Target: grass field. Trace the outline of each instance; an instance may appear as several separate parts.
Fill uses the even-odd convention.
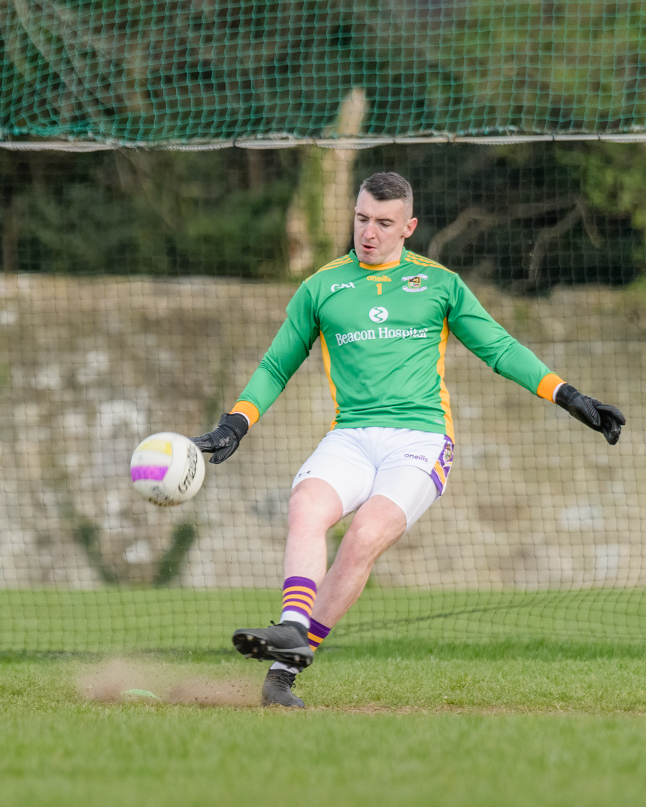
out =
[[[130,650],[206,650],[229,649],[232,627],[266,625],[280,610],[280,593],[275,590],[252,589],[112,588],[86,591],[59,589],[26,589],[0,590],[0,650],[100,652]],[[593,589],[574,591],[424,591],[415,588],[366,588],[359,601],[334,632],[334,642],[354,646],[358,640],[417,637],[428,646],[447,639],[545,639],[565,641],[643,643],[646,637],[646,591],[642,589]]]
[[[0,653],[0,803],[5,807],[113,805],[285,805],[297,800],[310,805],[443,805],[461,807],[642,805],[646,786],[646,642],[639,638],[641,593],[587,593],[567,600],[559,595],[498,595],[498,611],[490,595],[456,595],[433,614],[404,601],[399,593],[369,591],[353,621],[317,653],[316,663],[299,679],[297,692],[309,704],[306,712],[258,708],[259,691],[267,665],[247,661],[230,651],[224,627],[210,626],[210,635],[223,634],[210,648],[167,648],[133,652],[135,645],[154,646],[161,633],[145,634],[144,626],[177,614],[182,592],[136,592],[121,594],[122,612],[115,608],[114,591],[92,611],[76,613],[80,604],[90,605],[90,592],[42,592],[29,601],[26,592],[3,592],[0,603],[6,637],[9,623],[15,649]],[[238,593],[228,598],[232,620],[271,603],[276,593]],[[209,605],[193,609],[213,617],[216,595],[196,599]],[[79,650],[82,616],[92,628],[84,648]],[[366,619],[384,616],[377,632],[362,630]],[[158,697],[121,695],[130,688],[150,691]],[[185,624],[183,635],[199,635],[198,626]],[[107,624],[106,649],[96,649]],[[118,641],[132,652],[116,653]],[[177,621],[170,636],[180,637]]]

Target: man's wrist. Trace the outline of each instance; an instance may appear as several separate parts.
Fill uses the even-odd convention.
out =
[[[541,380],[536,391],[537,396],[550,401],[555,402],[555,394],[557,389],[565,383],[562,378],[551,372],[548,372]]]
[[[218,428],[223,426],[231,430],[239,441],[245,436],[249,429],[248,418],[243,413],[237,412],[226,414],[222,415],[218,424]]]
[[[230,413],[231,414],[242,414],[247,420],[249,428],[259,419],[260,415],[258,408],[250,402],[242,400],[238,400],[234,405]]]
[[[230,414],[237,414],[241,415],[246,419],[249,429],[251,425],[251,421],[249,417],[246,413],[239,411],[235,409],[230,412]]]

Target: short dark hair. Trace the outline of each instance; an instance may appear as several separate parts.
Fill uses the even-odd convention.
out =
[[[396,172],[378,172],[365,179],[360,187],[360,192],[364,190],[368,192],[378,201],[386,201],[400,199],[410,204],[411,208],[413,203],[413,193],[412,188],[409,182]]]

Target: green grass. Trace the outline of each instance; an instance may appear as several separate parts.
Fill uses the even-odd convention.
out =
[[[547,717],[420,716],[313,714],[200,713],[132,708],[114,713],[74,714],[61,721],[50,715],[3,722],[2,761],[0,765],[3,805],[52,805],[102,804],[138,807],[166,805],[282,805],[300,801],[313,807],[335,804],[366,806],[390,804],[517,807],[640,805],[643,801],[645,723],[629,718]]]
[[[256,611],[265,622],[275,604],[276,592],[193,593],[172,591],[35,592],[3,592],[0,599],[5,635],[12,635],[14,648],[0,653],[0,802],[3,807],[86,807],[94,804],[138,807],[284,805],[297,800],[309,805],[437,805],[449,807],[622,807],[642,804],[646,771],[646,642],[637,634],[641,623],[641,592],[588,592],[568,598],[564,595],[458,594],[424,601],[396,592],[368,591],[352,619],[326,641],[312,668],[299,677],[297,693],[309,704],[305,712],[258,708],[259,692],[267,665],[246,661],[230,650],[229,628]],[[162,700],[132,699],[120,693],[133,687],[152,691]],[[169,627],[170,636],[154,625],[155,615]],[[114,655],[119,645],[143,650]],[[199,637],[191,649],[181,645]]]
[[[107,588],[94,591],[49,590],[0,590],[0,650],[105,651],[172,649],[211,650],[229,647],[231,628],[266,624],[280,612],[280,593],[273,590],[208,590],[177,588],[147,589]],[[564,641],[643,642],[646,635],[646,592],[642,589],[595,589],[571,592],[544,591],[528,592],[501,591],[473,592],[369,588],[343,622],[334,630],[335,641],[348,645],[368,639],[397,639],[403,636],[416,637],[425,642],[481,638],[508,639],[546,638]]]

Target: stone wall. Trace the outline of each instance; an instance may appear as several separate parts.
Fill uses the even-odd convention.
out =
[[[193,501],[178,508],[158,509],[140,499],[129,483],[129,459],[136,444],[149,433],[170,429],[192,436],[208,429],[232,404],[278,329],[295,286],[258,284],[207,278],[168,280],[106,278],[96,279],[0,275],[0,450],[0,587],[53,585],[90,589],[113,579],[125,583],[149,583],[177,525],[194,523],[198,535],[180,575],[181,584],[199,587],[278,586],[281,581],[287,503],[293,474],[326,432],[333,410],[318,346],[274,406],[246,438],[240,451],[223,466],[208,466],[204,488]],[[646,584],[646,476],[644,407],[646,356],[646,307],[635,292],[596,287],[559,288],[547,299],[530,300],[506,296],[494,288],[473,283],[473,289],[490,312],[552,368],[587,393],[621,406],[630,424],[615,448],[556,408],[497,376],[452,338],[447,354],[447,377],[456,428],[457,453],[447,493],[375,567],[374,579],[387,586],[573,588],[601,585],[622,586]]]

